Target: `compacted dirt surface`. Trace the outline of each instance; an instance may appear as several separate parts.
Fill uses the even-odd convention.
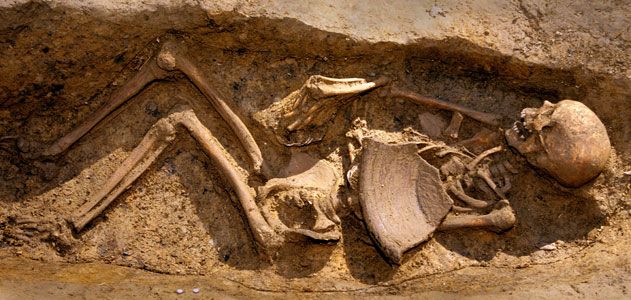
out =
[[[91,298],[358,297],[391,295],[443,298],[458,296],[519,298],[568,297],[628,298],[631,294],[631,5],[622,1],[599,3],[568,1],[322,1],[306,4],[295,1],[3,1],[0,7],[0,299],[57,298]],[[335,114],[323,140],[305,147],[284,147],[258,120],[262,111],[301,87],[310,75],[375,79],[384,75],[401,88],[502,116],[501,128],[509,128],[522,109],[569,98],[584,102],[604,123],[613,147],[605,169],[596,179],[577,189],[566,188],[531,166],[516,152],[509,150],[501,154],[519,169],[508,197],[517,218],[516,227],[502,233],[471,229],[440,232],[408,254],[400,266],[388,264],[376,248],[357,210],[340,214],[342,239],[335,243],[294,241],[282,246],[271,260],[254,244],[246,219],[232,189],[192,137],[182,133],[145,173],[79,234],[63,223],[60,237],[17,237],[13,229],[20,218],[65,220],[97,190],[141,141],[148,129],[178,103],[191,103],[200,119],[226,148],[253,188],[265,184],[250,168],[247,156],[225,122],[190,81],[181,75],[152,83],[62,154],[44,158],[38,153],[77,126],[104,103],[110,94],[132,76],[165,39],[174,39],[186,48],[215,88],[239,114],[253,134],[272,172],[278,174],[294,153],[303,152],[328,161],[341,170],[348,167],[347,133],[356,117],[365,120],[369,129],[380,133],[424,132],[419,116],[428,112],[448,123],[450,114],[372,92],[363,94]],[[497,129],[465,118],[459,139],[467,139],[483,128]],[[339,198],[351,195],[343,186]]]

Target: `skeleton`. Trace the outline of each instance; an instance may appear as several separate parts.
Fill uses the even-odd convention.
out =
[[[187,132],[193,136],[233,188],[243,209],[254,239],[268,254],[296,235],[324,241],[335,241],[341,238],[338,213],[342,206],[337,195],[342,179],[335,167],[328,162],[300,153],[294,153],[290,162],[277,176],[258,188],[256,197],[231,157],[187,104],[181,104],[173,108],[168,115],[152,126],[137,147],[96,193],[81,206],[69,220],[76,231],[81,231],[139,177],[177,137],[178,132]],[[385,170],[367,166],[380,157],[397,157],[404,154],[423,175],[410,178],[405,174],[394,174],[401,177],[405,187],[418,186],[426,190],[433,190],[433,196],[425,199],[427,209],[417,216],[426,216],[418,223],[426,226],[400,248],[384,247],[390,259],[398,264],[404,252],[430,237],[433,231],[469,227],[481,227],[497,231],[511,228],[516,220],[505,196],[511,187],[509,173],[516,173],[508,162],[490,163],[488,157],[503,150],[502,146],[486,147],[497,142],[498,134],[488,130],[480,132],[472,138],[449,146],[417,134],[411,143],[384,148],[387,155],[364,155],[364,140],[371,139],[368,144],[377,145],[364,123],[359,122],[349,134],[358,144],[349,143],[349,155],[354,164],[347,173],[348,182],[365,197],[364,202],[375,199],[379,194],[370,189],[380,178],[368,175]],[[456,140],[464,115],[489,125],[498,126],[500,117],[388,86],[386,77],[370,81],[359,78],[338,79],[312,75],[301,88],[253,117],[264,127],[273,132],[279,142],[288,147],[300,147],[319,141],[325,137],[328,125],[338,111],[356,96],[380,87],[383,96],[404,98],[423,105],[453,111],[452,120],[442,134]],[[268,177],[270,172],[252,135],[240,118],[218,94],[185,51],[174,41],[167,41],[140,69],[137,74],[111,95],[106,104],[80,125],[44,151],[45,155],[56,155],[63,152],[111,113],[153,81],[170,77],[174,70],[184,73],[210,102],[230,127],[249,156],[252,170]],[[565,106],[552,111],[547,104],[539,110],[524,113],[527,121],[523,127],[529,130],[528,138],[520,127],[506,132],[508,143],[527,156],[536,149],[544,149],[549,156],[554,156],[549,147],[552,141],[545,138],[546,128],[563,128],[562,117],[556,117]],[[28,230],[56,232],[54,228],[32,226],[30,222],[15,223],[23,230],[14,232],[16,237],[23,237]],[[544,159],[536,158],[536,165],[548,171],[563,183],[574,184],[583,180],[572,181],[548,167]],[[379,206],[371,207],[363,202],[362,210],[367,220],[378,214]],[[470,196],[466,193],[474,188],[485,193],[489,200],[481,200]],[[476,145],[487,150],[475,155],[465,149]],[[468,207],[454,205],[449,193]],[[411,191],[413,198],[419,198],[422,191]],[[532,146],[533,136],[537,136],[538,146]],[[439,162],[439,170],[427,161]],[[377,237],[377,244],[383,246],[384,242]],[[370,227],[380,225],[368,220]],[[578,163],[576,168],[585,168],[585,164]],[[470,215],[447,214],[451,211]],[[595,176],[593,171],[588,171],[589,177]],[[583,110],[577,109],[570,112],[578,113]]]

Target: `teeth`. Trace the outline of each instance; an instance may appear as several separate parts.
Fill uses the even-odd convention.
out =
[[[526,133],[530,133],[530,130],[526,129],[523,124],[522,122],[516,121],[513,125],[511,129],[518,135],[520,139],[525,140],[527,135],[530,135]]]

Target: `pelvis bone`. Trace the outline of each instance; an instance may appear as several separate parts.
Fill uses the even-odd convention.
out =
[[[565,186],[578,187],[597,177],[604,168],[610,153],[610,142],[605,127],[595,113],[582,103],[571,100],[563,100],[554,105],[546,100],[540,108],[525,108],[521,114],[522,122],[516,122],[512,129],[508,129],[505,133],[508,144],[525,156],[529,163],[545,171]]]
[[[341,236],[338,224],[340,220],[336,213],[339,206],[337,195],[341,180],[333,166],[325,160],[318,160],[306,154],[297,153],[292,156],[290,163],[281,173],[282,177],[269,180],[266,185],[258,189],[258,199],[263,215],[276,232],[287,237],[292,233],[309,237],[316,240],[331,241],[339,240]]]
[[[264,126],[273,130],[278,140],[286,146],[301,146],[322,140],[326,132],[327,128],[323,125],[331,121],[342,106],[350,102],[352,98],[362,93],[386,84],[389,80],[385,78],[380,78],[372,82],[359,78],[347,78],[339,79],[316,75],[308,78],[301,88],[293,92],[283,99],[264,110],[255,114],[254,118]]]

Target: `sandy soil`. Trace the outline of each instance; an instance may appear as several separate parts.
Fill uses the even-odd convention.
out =
[[[421,298],[474,297],[627,297],[631,283],[631,177],[623,174],[631,169],[631,56],[630,7],[619,1],[602,4],[555,1],[448,1],[443,3],[403,1],[366,4],[362,1],[323,1],[306,6],[290,1],[205,1],[185,3],[165,1],[59,1],[37,2],[9,1],[0,3],[0,208],[0,296],[7,298],[79,297],[144,298],[148,296],[172,298],[177,287],[187,289],[184,297],[198,298],[189,289],[200,286],[204,297],[298,296],[307,298],[349,296],[415,295]],[[244,118],[275,173],[287,163],[292,152],[307,152],[344,165],[347,138],[343,137],[355,116],[366,119],[371,129],[396,133],[408,127],[422,132],[418,115],[427,111],[447,120],[450,114],[370,93],[338,111],[324,142],[294,150],[281,146],[253,116],[300,87],[310,75],[374,78],[385,75],[406,89],[504,116],[502,127],[507,128],[523,107],[537,107],[545,100],[577,99],[598,113],[608,131],[613,149],[604,173],[578,190],[565,188],[525,163],[516,153],[505,153],[520,168],[509,197],[518,219],[516,228],[501,234],[478,230],[443,231],[411,253],[401,266],[390,266],[376,250],[361,220],[350,212],[341,219],[342,241],[335,243],[294,242],[282,248],[274,262],[262,258],[255,247],[242,212],[231,190],[193,138],[183,133],[145,174],[90,226],[68,240],[18,241],[5,233],[17,216],[60,218],[69,216],[112,174],[155,122],[181,101],[192,103],[205,125],[218,137],[244,174],[250,174],[247,157],[224,122],[194,86],[182,76],[153,83],[63,154],[52,159],[37,158],[37,152],[79,124],[106,101],[107,96],[131,76],[167,36],[179,38],[217,89]],[[460,137],[466,139],[485,126],[467,119]],[[539,248],[553,243],[556,249],[548,252]],[[263,184],[252,175],[251,186]]]

